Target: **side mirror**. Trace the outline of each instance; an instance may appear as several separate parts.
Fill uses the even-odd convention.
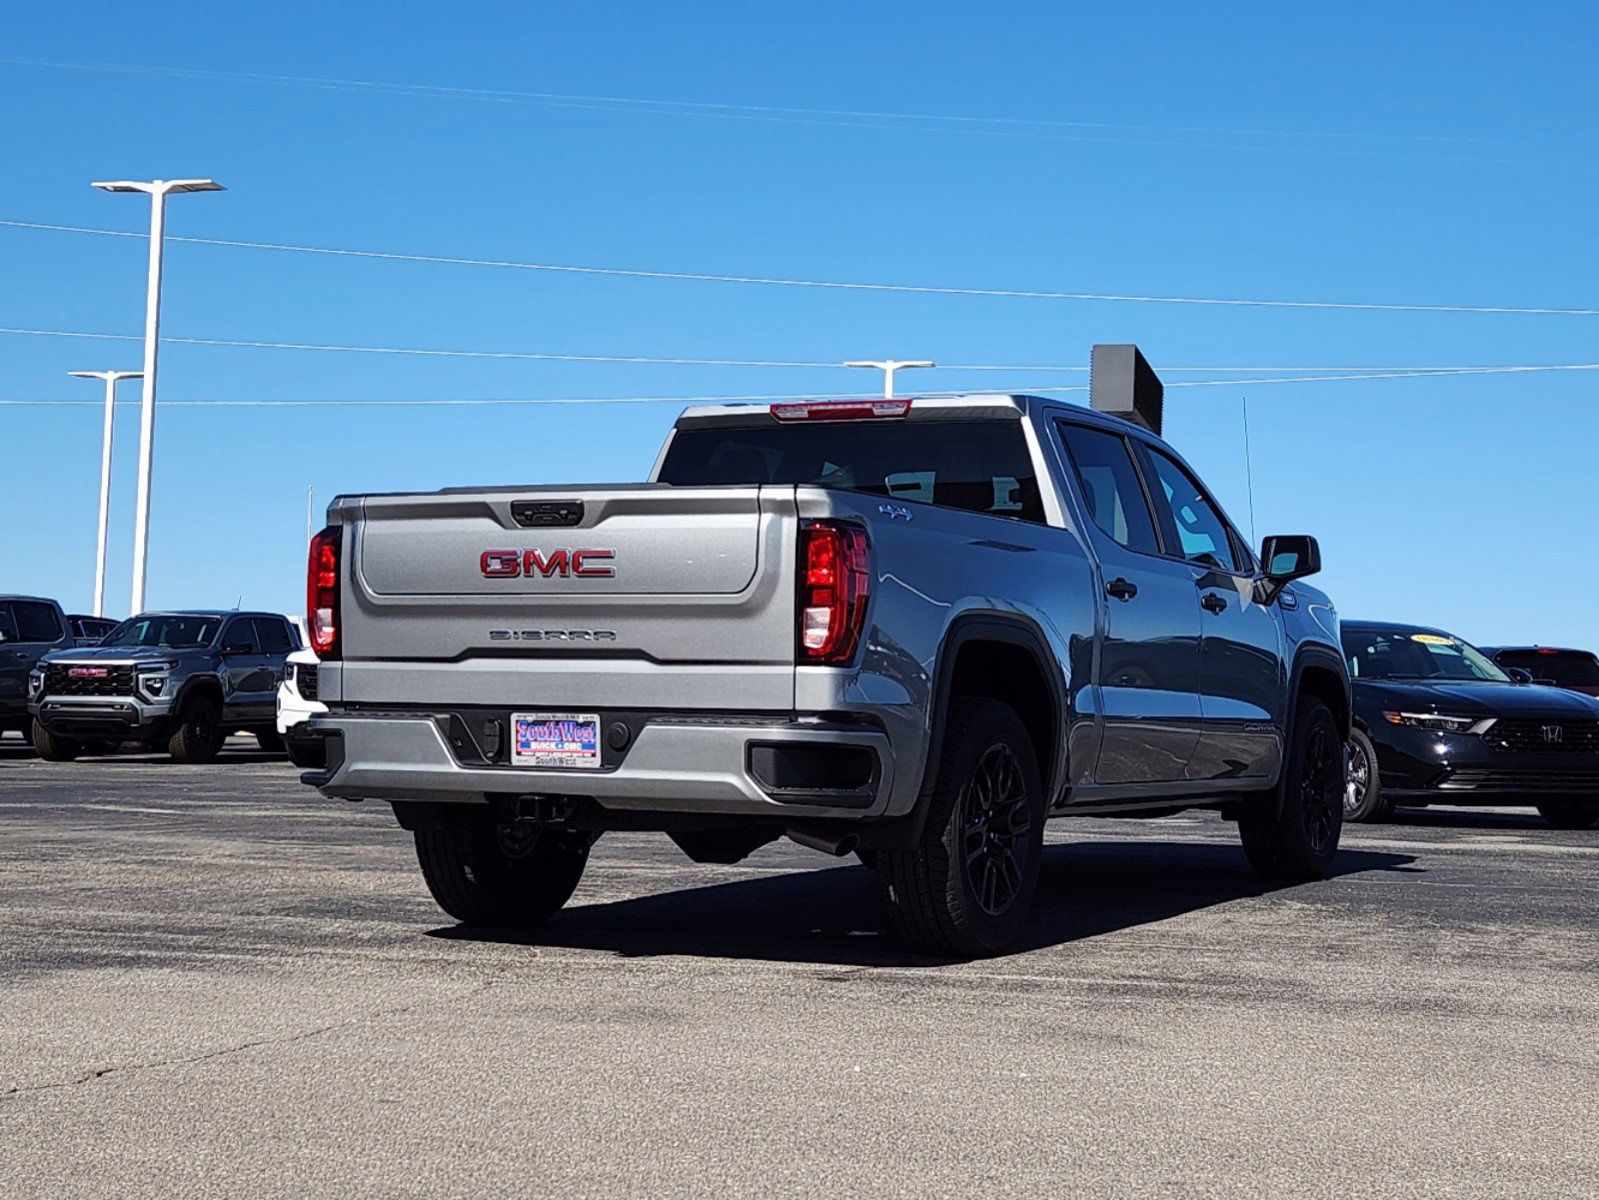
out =
[[[1321,557],[1317,540],[1311,535],[1273,535],[1265,538],[1262,546],[1261,559],[1267,579],[1280,587],[1290,581],[1317,573],[1321,570]]]
[[[1512,681],[1518,684],[1531,684],[1535,682],[1534,677],[1531,672],[1523,668],[1511,667],[1504,669]]]

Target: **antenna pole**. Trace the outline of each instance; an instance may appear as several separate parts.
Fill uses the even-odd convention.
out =
[[[1251,542],[1258,545],[1255,520],[1255,507],[1252,472],[1252,460],[1248,419],[1247,394],[1242,399],[1242,410],[1246,476],[1249,510]]]

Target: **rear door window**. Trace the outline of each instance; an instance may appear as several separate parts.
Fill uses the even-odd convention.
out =
[[[1061,421],[1058,426],[1091,518],[1111,538],[1126,548],[1149,554],[1159,553],[1154,524],[1130,448],[1124,438],[1117,434]]]
[[[773,484],[788,485],[811,484],[1034,522],[1044,521],[1037,477],[1019,419],[994,420],[825,422],[748,427],[690,427],[676,431],[661,468],[659,482],[682,486]]]
[[[62,636],[62,627],[55,611],[50,605],[28,601],[12,601],[9,606],[9,625],[0,617],[0,631],[6,632],[7,640],[26,642],[54,642]],[[0,611],[4,611],[7,605],[0,605]]]
[[[293,648],[286,622],[279,619],[256,617],[254,621],[258,636],[257,645],[259,653],[271,656],[287,655]]]

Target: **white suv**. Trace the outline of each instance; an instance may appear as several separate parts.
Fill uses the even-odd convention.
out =
[[[277,692],[276,709],[276,729],[285,741],[289,759],[295,766],[307,769],[324,767],[325,755],[321,739],[304,736],[303,725],[310,716],[328,712],[327,706],[317,700],[319,660],[312,650],[302,649],[289,654],[283,680]]]

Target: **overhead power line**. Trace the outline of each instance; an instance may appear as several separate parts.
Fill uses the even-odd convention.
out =
[[[690,396],[444,398],[201,400],[160,401],[160,407],[431,407],[552,405],[759,403],[791,401],[859,400],[860,392],[763,395],[737,394]],[[1415,369],[1337,375],[1236,379],[1168,381],[1166,388],[1214,387],[1250,387],[1320,383],[1348,383],[1406,379],[1513,374],[1599,371],[1599,363]],[[99,401],[28,399],[0,399],[0,406],[29,407],[102,407]],[[1027,393],[1049,395],[1088,392],[1086,384],[1030,388]],[[969,395],[1004,394],[978,391],[917,392],[911,399],[956,398]]]
[[[161,339],[166,343],[211,347],[502,360],[526,360],[608,364],[810,369],[844,369],[844,360],[822,361],[694,358],[683,356],[607,355],[520,351],[496,351],[409,347],[390,347],[171,336]],[[1474,365],[1326,365],[1296,366],[1276,364],[1249,366],[1219,365],[1183,366],[1162,364],[1161,373],[1192,373],[1257,374],[1263,372],[1300,372],[1304,373],[1398,371],[1496,371],[1511,369],[1504,364]],[[1022,373],[1043,372],[1086,373],[1090,368],[1084,364],[984,364],[938,363],[934,369],[945,371]],[[142,341],[141,335],[104,332],[12,327],[0,327],[0,335],[33,336],[74,339]]]
[[[805,279],[790,277],[590,266],[407,253],[187,236],[167,235],[166,242],[375,260],[685,282],[701,282],[907,294],[972,297],[1348,311],[1599,317],[1599,309],[1486,305],[1401,303],[1052,291]],[[0,218],[0,227],[128,238],[147,239],[143,232],[37,222]]]
[[[21,56],[0,56],[0,62],[23,66],[208,81],[590,110],[908,132],[937,132],[1062,141],[1264,151],[1298,150],[1387,157],[1468,157],[1457,155],[1421,155],[1395,150],[1345,149],[1349,146],[1470,145],[1514,144],[1511,140],[1454,135],[1092,121],[1068,119],[791,106],[459,86],[51,59]],[[1318,143],[1305,146],[1200,143],[1189,139],[1188,135],[1289,139]],[[1121,136],[1128,133],[1181,135],[1177,141]]]

